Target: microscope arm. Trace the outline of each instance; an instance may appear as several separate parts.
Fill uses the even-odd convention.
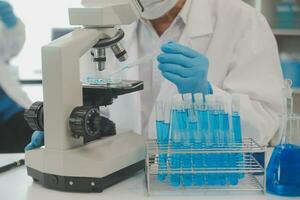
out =
[[[83,105],[82,92],[82,86],[80,80],[80,75],[79,60],[81,56],[91,48],[101,37],[103,33],[103,30],[91,29],[78,29],[73,32],[53,42],[42,49],[43,76],[44,104],[44,120],[48,122],[45,125],[45,144],[46,148],[58,150],[64,150],[73,148],[84,144],[82,139],[76,139],[72,137],[66,121],[75,107]]]

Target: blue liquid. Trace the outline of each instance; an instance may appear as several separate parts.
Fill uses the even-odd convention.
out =
[[[179,154],[172,154],[170,164],[171,170],[179,170],[181,166],[181,155]],[[170,182],[171,186],[175,187],[179,187],[181,183],[180,173],[171,173],[170,178]],[[179,143],[174,143],[173,142],[172,147],[174,150],[181,148],[181,144]]]
[[[194,148],[199,148],[199,149],[204,147],[207,141],[209,123],[208,118],[208,111],[206,110],[197,110],[198,122],[198,130],[194,136]],[[193,160],[193,167],[196,169],[200,170],[206,167],[206,163],[207,155],[201,154],[195,154]],[[205,185],[206,179],[206,174],[202,174],[198,173],[194,175],[194,184],[197,186],[201,186]]]
[[[116,83],[119,81],[115,80],[114,80],[110,78],[105,79],[101,79],[96,77],[92,77],[88,76],[90,77],[86,77],[84,81],[84,83],[91,85],[104,85]]]
[[[229,135],[229,114],[224,112],[225,111],[221,111],[220,114],[220,120],[219,139],[219,143],[222,144],[223,149],[225,147],[226,147],[227,142],[227,138]],[[230,167],[230,154],[221,154],[220,157],[220,162],[221,160],[219,167],[226,168]],[[222,185],[226,185],[228,181],[226,180],[230,179],[230,178],[229,174],[220,174],[219,183]]]
[[[242,137],[241,122],[239,113],[235,112],[234,112],[232,116],[233,130],[234,138],[236,143],[242,143]],[[242,165],[244,161],[243,156],[243,154],[237,154],[234,159],[236,164],[235,164],[237,168],[240,165]],[[239,173],[238,176],[241,180],[242,177],[243,179],[245,175],[243,173]]]
[[[184,145],[181,147],[187,150],[191,148],[191,144],[193,143],[193,132],[197,130],[197,124],[189,123],[189,118],[188,114],[191,115],[193,114],[190,109],[189,111],[178,111],[178,117],[179,130],[182,135],[182,144]],[[191,154],[184,154],[182,155],[181,156],[181,165],[183,172],[187,172],[191,170],[192,168],[192,159]],[[190,173],[183,173],[182,176],[183,185],[186,187],[191,186],[193,181],[192,180],[192,174]],[[193,126],[196,125],[196,127]]]
[[[216,111],[209,111],[209,117],[210,129],[209,136],[208,141],[209,139],[209,143],[208,145],[214,148],[215,148],[219,141],[219,113]],[[212,153],[208,156],[207,161],[208,168],[210,168],[214,169],[218,167],[220,163],[220,155],[215,153]],[[219,185],[219,174],[213,173],[209,173],[207,176],[207,181],[208,185]]]
[[[221,138],[220,136],[221,142],[223,142],[223,144],[226,144],[227,143],[227,139],[229,132],[229,114],[224,112],[220,113],[220,131],[222,134]]]
[[[233,113],[232,118],[233,127],[233,131],[236,143],[237,142],[242,142],[242,138],[241,123],[240,117],[238,113]]]
[[[235,169],[237,164],[235,163],[238,161],[236,161],[239,155],[237,154],[231,153],[229,154],[228,155],[228,164],[230,169]],[[231,185],[237,185],[239,182],[238,176],[240,176],[236,173],[229,173],[227,177],[227,183]],[[235,143],[235,139],[233,131],[231,132],[229,129],[226,140],[230,147],[231,146]]]
[[[267,182],[266,186],[268,192],[284,196],[300,196],[300,146],[293,145],[289,144],[281,145],[276,146],[271,157],[269,164],[267,168]]]
[[[180,111],[176,110],[172,112],[172,126],[171,130],[172,148],[173,150],[180,149],[183,147],[184,134],[187,130],[187,113],[184,111]],[[182,161],[183,155],[179,154],[172,154],[170,164],[171,170],[180,170]],[[172,173],[170,176],[170,184],[175,187],[179,187],[181,183],[181,180],[180,173]]]
[[[194,136],[196,135],[197,129],[197,122],[189,122],[188,125],[188,131],[184,133],[188,134],[184,138],[184,148],[188,150],[192,148],[194,143]],[[192,154],[185,154],[183,155],[182,156],[182,170],[185,171],[191,171],[192,169],[194,159],[193,161],[192,157],[193,158]],[[183,185],[186,187],[192,186],[193,184],[193,175],[190,173],[184,173],[183,176]]]
[[[169,141],[169,132],[170,124],[168,123],[164,123],[164,121],[156,121],[157,137],[157,139],[160,150],[167,150],[161,147],[159,146],[161,145],[167,145]],[[164,181],[166,178],[167,174],[162,172],[163,170],[164,172],[167,168],[167,154],[159,154],[158,159],[158,180],[160,181]]]

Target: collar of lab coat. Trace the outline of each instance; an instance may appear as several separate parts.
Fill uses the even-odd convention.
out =
[[[179,14],[179,15],[185,24],[188,35],[191,38],[198,37],[211,34],[213,31],[213,17],[211,9],[209,2],[209,0],[187,0],[182,10]],[[136,21],[132,27],[136,27],[137,23]],[[147,21],[143,21],[143,19],[140,20],[144,23],[147,23]]]
[[[209,5],[209,0],[187,0],[186,4],[183,9],[181,13],[181,16],[183,20],[186,25],[187,32],[188,34],[191,38],[198,37],[211,34],[213,31],[213,16],[211,10],[210,3]]]

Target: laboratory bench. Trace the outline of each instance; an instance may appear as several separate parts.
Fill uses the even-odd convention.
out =
[[[268,194],[264,194],[257,192],[238,193],[234,192],[211,193],[211,192],[194,193],[192,194],[186,193],[178,195],[173,194],[149,196],[147,194],[145,176],[143,171],[139,172],[133,177],[111,187],[103,191],[103,193],[72,193],[62,192],[46,189],[35,183],[33,181],[26,173],[26,168],[23,166],[1,174],[0,175],[0,200],[58,200],[99,200],[103,199],[107,200],[114,199],[128,199],[132,200],[151,199],[170,199],[174,200],[178,199],[217,200],[269,200],[300,199],[299,197],[295,198],[288,198],[280,197]],[[24,154],[0,154],[0,166],[8,164],[24,157]],[[272,149],[268,149],[268,153],[267,157],[269,159]]]

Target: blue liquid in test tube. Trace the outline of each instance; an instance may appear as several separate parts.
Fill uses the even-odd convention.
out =
[[[241,143],[242,141],[241,130],[241,126],[240,115],[237,113],[233,113],[232,115],[233,131],[235,138],[235,142],[237,143]],[[239,154],[237,155],[237,159],[236,161],[238,166],[242,165],[243,163],[243,154]],[[244,176],[244,174],[243,173],[239,173],[239,178],[243,178]]]
[[[158,180],[160,181],[164,181],[167,175],[167,174],[162,171],[165,171],[166,169],[166,163],[167,159],[165,154],[159,154],[158,157]],[[156,127],[158,139],[158,143],[160,150],[163,150],[163,148],[159,146],[162,145],[163,145],[161,136],[162,137],[164,133],[164,121],[156,121]]]
[[[164,106],[164,122],[162,126],[163,126],[163,132],[162,143],[165,145],[165,149],[163,150],[169,150],[166,148],[168,148],[170,137],[170,124],[171,112],[171,108],[169,103],[165,103]],[[167,169],[168,163],[168,155],[166,154],[163,155],[164,161],[165,169]]]
[[[183,148],[185,148],[188,152],[192,147],[194,142],[194,138],[193,137],[195,133],[197,130],[197,123],[196,116],[195,116],[193,103],[192,96],[191,94],[184,94],[183,96],[185,111],[186,115],[183,115],[182,121],[187,123],[187,127],[182,127],[186,129],[184,130],[183,131]],[[183,185],[186,187],[192,186],[193,182],[193,174],[188,172],[191,172],[192,168],[192,154],[186,154],[182,155],[182,168],[184,173],[183,174]]]
[[[194,148],[196,149],[200,149],[205,147],[207,139],[206,138],[208,135],[208,129],[209,125],[208,118],[208,111],[205,105],[203,95],[204,94],[200,93],[194,95],[195,99],[195,109],[197,120],[198,125],[197,126],[198,130],[194,133]],[[195,171],[199,171],[205,169],[203,168],[207,168],[206,160],[207,156],[206,154],[194,154],[193,157],[193,166]],[[206,181],[206,174],[202,173],[195,173],[194,178],[194,185],[199,186],[201,186],[205,185]]]
[[[229,168],[232,169],[236,169],[237,167],[237,157],[238,155],[234,153],[231,153],[228,155],[229,159]],[[229,173],[227,178],[227,182],[232,185],[237,185],[239,181],[239,178],[237,173]],[[234,135],[233,131],[229,131],[229,133],[227,139],[227,143],[229,144],[230,148],[236,148],[236,145],[233,144],[236,144]]]
[[[164,120],[164,116],[168,114],[168,112],[169,111],[165,110],[165,106],[163,102],[158,102],[156,105],[156,123],[157,139],[159,150],[161,150],[166,151],[167,149],[166,148],[168,144],[169,138],[169,130],[170,124],[168,123]],[[167,154],[159,154],[158,157],[158,177],[157,177],[159,181],[163,181],[165,180],[167,175],[165,172],[167,169]]]
[[[225,148],[226,147],[227,139],[229,132],[229,114],[225,112],[224,100],[220,99],[222,98],[220,96],[218,100],[217,99],[217,104],[219,108],[219,143],[221,146],[221,148]],[[220,153],[220,159],[219,166],[217,167],[228,168],[229,166],[229,154],[222,153],[221,155]],[[219,175],[219,184],[221,185],[225,185],[227,184],[228,174],[226,173],[224,173]]]
[[[239,112],[240,108],[240,101],[239,96],[236,96],[236,95],[232,97],[232,124],[233,132],[235,143],[240,144],[242,143],[242,136],[241,121]],[[244,160],[243,158],[243,154],[237,154],[236,157],[236,166],[238,167],[242,165],[243,165]],[[239,179],[244,178],[245,175],[243,173],[239,173],[238,176]]]
[[[218,143],[219,143],[219,124],[220,120],[219,116],[219,112],[216,107],[215,96],[211,95],[207,95],[206,98],[206,102],[208,106],[209,110],[209,126],[208,143],[208,147],[215,148],[216,148]],[[219,167],[220,157],[220,155],[215,153],[211,153],[209,156],[208,161],[208,168],[215,169]],[[219,174],[213,173],[209,173],[207,176],[207,181],[208,185],[219,185]]]
[[[171,186],[178,187],[180,186],[181,182],[181,180],[180,173],[176,173],[177,170],[178,172],[181,168],[181,164],[182,156],[181,154],[177,154],[172,151],[177,151],[175,150],[182,148],[182,129],[187,126],[186,125],[187,121],[183,122],[182,119],[182,115],[184,115],[187,113],[184,111],[183,104],[181,98],[181,96],[177,96],[173,99],[171,113],[172,113],[171,120],[171,134],[172,152],[173,152],[170,159],[170,166],[171,170],[170,181]]]

